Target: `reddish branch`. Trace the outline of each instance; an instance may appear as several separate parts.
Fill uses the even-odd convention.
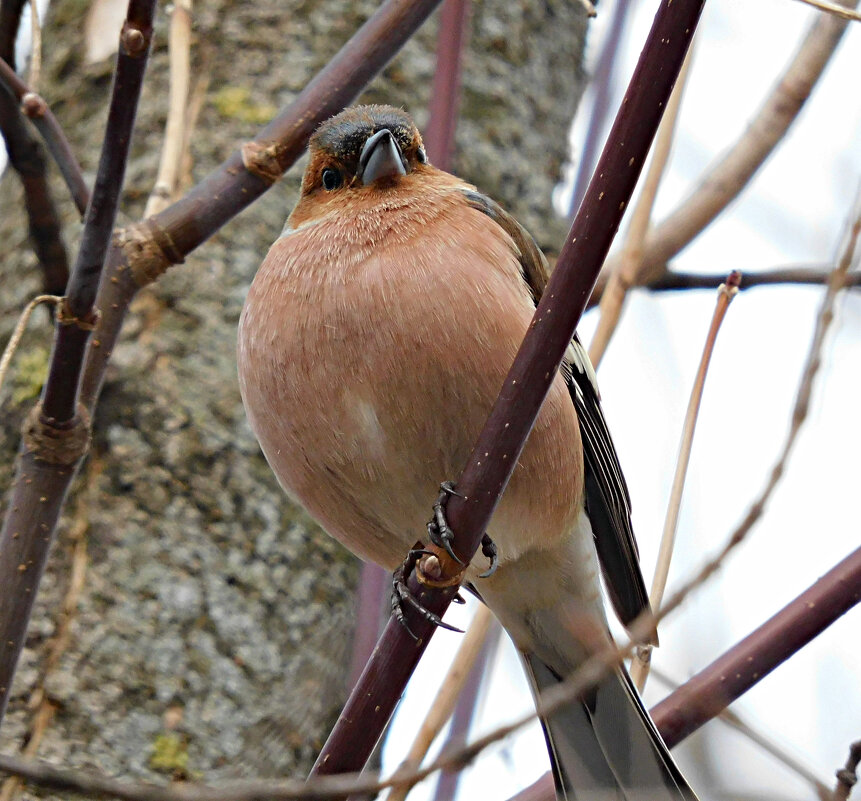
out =
[[[430,161],[442,170],[450,170],[451,159],[454,151],[456,124],[460,99],[460,89],[463,45],[466,39],[470,10],[470,0],[445,0],[441,10],[439,30],[436,52],[437,60],[431,96],[429,121],[423,137]]]
[[[730,703],[752,687],[861,600],[861,548],[859,548],[783,609],[726,653],[675,691],[652,709],[652,715],[668,746],[672,747],[693,731],[715,716]]]
[[[668,746],[673,747],[722,711],[861,601],[861,547],[847,557],[798,597],[749,635],[651,709],[651,716]],[[551,777],[548,772],[528,788],[508,801],[553,801],[555,794]]]
[[[453,548],[465,565],[470,562],[504,489],[579,320],[637,180],[702,9],[702,0],[678,0],[671,4],[661,3],[623,104],[581,206],[523,344],[457,486],[460,495],[450,498],[447,508],[450,523],[457,536]],[[392,712],[434,628],[424,620],[408,620],[419,638],[417,642],[391,617],[376,650],[321,753],[313,772],[329,774],[361,769]],[[437,590],[418,583],[413,576],[411,586],[425,607],[441,616],[453,595],[452,586]],[[439,559],[441,581],[459,581],[459,565],[441,555]]]

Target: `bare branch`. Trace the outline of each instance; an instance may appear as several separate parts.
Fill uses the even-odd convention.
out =
[[[33,91],[37,92],[40,78],[42,57],[42,36],[41,27],[36,0],[30,0],[31,42],[31,49],[29,71],[29,82]]]
[[[0,391],[1,391],[12,359],[23,335],[30,317],[37,306],[44,303],[49,303],[54,306],[62,302],[63,297],[54,295],[40,295],[30,301],[21,313],[13,331],[0,359]]]
[[[488,608],[481,604],[459,645],[452,662],[433,700],[429,705],[427,714],[418,731],[407,755],[397,772],[411,773],[420,765],[438,734],[449,719],[474,663],[480,653],[493,619],[492,614]],[[406,782],[394,787],[388,797],[387,801],[403,801],[413,785]]]
[[[81,245],[63,303],[58,306],[56,333],[49,371],[41,401],[32,409],[25,423],[22,452],[17,468],[17,481],[0,536],[0,583],[4,588],[0,602],[0,719],[6,707],[15,670],[64,497],[76,467],[89,445],[90,419],[88,411],[77,401],[84,356],[97,318],[93,306],[113,226],[151,38],[155,0],[130,0],[122,33],[104,143],[93,195],[87,211]]]
[[[0,59],[0,82],[21,104],[21,110],[33,123],[43,138],[63,177],[79,212],[84,215],[89,200],[89,191],[84,180],[80,166],[61,127],[43,98],[31,91],[5,60]]]
[[[850,10],[836,3],[825,0],[798,0],[821,11],[835,15],[843,19],[854,21],[861,21],[861,15],[859,12]]]
[[[737,293],[741,275],[733,271],[728,277],[726,282],[719,287],[718,298],[691,393],[685,418],[677,462],[654,575],[649,598],[652,608],[659,608],[662,603],[674,547],[679,513],[699,410],[710,360],[721,324],[732,300]],[[637,649],[631,668],[631,677],[641,694],[647,680],[652,646],[646,645]]]
[[[441,169],[450,171],[461,92],[462,51],[468,35],[470,0],[447,0],[442,5],[436,51],[437,60],[431,96],[429,120],[423,139],[431,162]]]

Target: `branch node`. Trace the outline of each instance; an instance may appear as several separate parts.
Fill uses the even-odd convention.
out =
[[[47,103],[42,96],[34,92],[27,92],[21,98],[21,103],[20,108],[23,115],[29,118],[40,118],[44,116],[48,109]]]
[[[123,26],[120,40],[125,54],[133,58],[138,58],[145,55],[149,47],[151,35],[147,35],[141,28],[126,20]]]
[[[95,330],[98,324],[100,316],[100,312],[94,308],[89,311],[84,317],[76,317],[68,306],[68,298],[64,297],[61,302],[57,306],[57,320],[62,326],[73,325],[82,330],[89,331]]]
[[[82,404],[78,404],[77,413],[67,424],[57,425],[53,419],[43,416],[41,400],[33,408],[26,418],[23,429],[23,441],[25,449],[37,460],[60,465],[73,465],[87,452],[90,442],[91,423],[89,413]]]
[[[279,180],[284,172],[279,160],[279,153],[281,149],[278,143],[272,143],[265,145],[253,140],[244,143],[241,148],[242,162],[248,172],[260,178],[269,184],[273,184]]]
[[[135,281],[139,287],[143,287],[157,280],[171,265],[183,263],[184,257],[176,246],[167,231],[159,227],[152,217],[140,223],[131,225],[117,232],[114,244],[122,249],[128,266]]]
[[[441,549],[434,545],[429,545],[427,550],[434,553],[422,557],[417,564],[415,570],[415,576],[420,583],[426,586],[437,588],[444,588],[458,585],[464,580],[465,568],[457,563]]]

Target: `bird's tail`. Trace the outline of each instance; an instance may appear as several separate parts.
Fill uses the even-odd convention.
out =
[[[644,707],[627,673],[621,668],[603,679],[596,688],[580,699],[574,701],[542,720],[559,801],[696,801],[696,797],[679,770]],[[536,696],[563,680],[535,655],[526,654],[523,659]]]

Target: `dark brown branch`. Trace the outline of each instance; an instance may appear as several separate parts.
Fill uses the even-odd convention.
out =
[[[851,792],[858,780],[857,771],[858,767],[861,762],[861,741],[857,741],[850,746],[850,751],[845,766],[836,772],[837,780],[837,785],[834,792],[834,801],[848,801]]]
[[[819,266],[797,267],[784,267],[761,271],[744,273],[739,289],[743,290],[763,286],[786,285],[824,285],[828,279],[828,264]],[[725,279],[725,273],[704,274],[675,271],[670,267],[649,283],[634,285],[639,288],[654,292],[695,290],[700,289],[716,289]],[[606,284],[606,273],[602,272],[589,300],[588,308],[590,309],[598,304]],[[849,288],[861,288],[861,272],[850,272],[846,277],[844,285]]]
[[[0,86],[0,130],[6,145],[10,166],[17,172],[23,185],[25,206],[27,210],[30,240],[43,271],[43,284],[46,294],[63,294],[68,280],[68,259],[61,235],[61,225],[52,197],[46,174],[46,161],[43,150],[22,117],[16,100],[4,87]]]
[[[859,548],[788,605],[739,643],[671,694],[652,709],[652,716],[668,746],[672,747],[713,717],[810,641],[861,600],[861,548]]]
[[[739,289],[744,290],[756,287],[786,284],[805,285],[826,285],[829,274],[824,264],[822,268],[786,268],[760,272],[745,272]],[[651,291],[668,291],[692,289],[714,289],[722,283],[725,277],[723,274],[702,274],[670,271],[643,287]],[[845,286],[857,288],[861,285],[861,271],[847,275]]]
[[[89,190],[84,180],[80,166],[61,127],[43,98],[31,91],[4,59],[0,58],[0,84],[4,85],[21,104],[21,110],[33,123],[43,138],[67,185],[73,200],[80,214],[84,216],[89,200]]]
[[[0,58],[4,59],[14,68],[16,64],[15,53],[15,43],[19,29],[21,14],[26,0],[0,0]]]
[[[637,180],[702,10],[703,0],[677,0],[670,5],[662,2],[596,171],[524,341],[458,484],[459,495],[450,498],[447,509],[451,526],[457,534],[454,549],[464,564],[471,561],[573,334]],[[313,773],[335,773],[360,770],[390,715],[433,628],[423,620],[411,625],[421,641],[414,643],[400,624],[391,617],[373,657],[359,681],[316,763]],[[451,586],[439,592],[412,580],[427,609],[441,616],[452,597]],[[440,579],[457,581],[459,565],[440,555]]]

